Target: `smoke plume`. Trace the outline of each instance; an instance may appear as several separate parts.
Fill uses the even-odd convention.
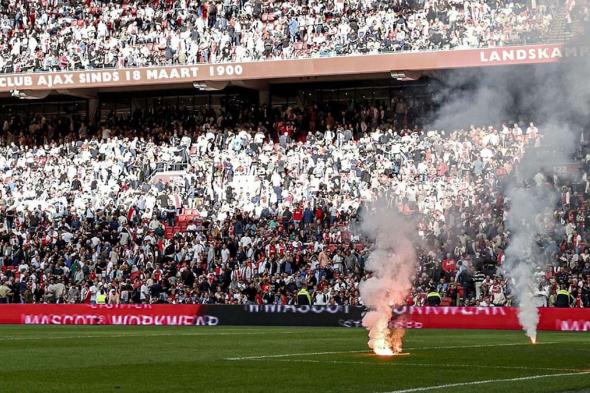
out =
[[[584,33],[568,43],[562,52],[578,55],[564,58],[557,64],[505,67],[495,69],[456,71],[443,77],[446,88],[439,91],[440,108],[431,122],[430,128],[439,129],[465,128],[472,124],[478,126],[499,125],[503,122],[535,121],[542,136],[541,147],[535,148],[529,147],[504,191],[508,207],[504,214],[509,241],[505,254],[504,272],[510,281],[512,298],[519,307],[518,316],[520,324],[532,341],[536,341],[536,330],[539,318],[534,298],[536,287],[534,276],[535,271],[545,269],[550,260],[545,251],[549,236],[546,232],[547,220],[551,220],[561,184],[554,182],[555,167],[574,162],[580,135],[587,126],[590,104],[590,69],[588,62],[589,39],[586,28]]]
[[[534,274],[537,269],[543,269],[548,261],[544,259],[541,240],[545,235],[545,217],[552,218],[552,210],[556,202],[556,193],[542,183],[544,178],[537,176],[538,181],[532,188],[515,187],[508,190],[507,195],[510,199],[511,207],[506,213],[507,227],[513,234],[510,239],[510,244],[506,251],[504,268],[511,280],[514,297],[519,306],[518,313],[518,319],[526,334],[532,341],[536,342],[536,329],[539,319],[538,311],[534,297],[536,290],[534,279]]]
[[[416,253],[409,235],[412,233],[409,226],[393,207],[388,207],[384,201],[378,200],[363,217],[362,231],[374,242],[374,247],[364,268],[371,273],[369,278],[360,283],[359,289],[361,298],[364,304],[369,310],[364,317],[362,323],[369,331],[369,346],[377,355],[391,355],[401,352],[402,348],[403,328],[394,328],[389,326],[392,315],[392,307],[403,305],[407,296],[411,290],[417,262]]]

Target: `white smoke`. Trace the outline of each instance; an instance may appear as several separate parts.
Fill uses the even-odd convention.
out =
[[[573,162],[582,129],[588,126],[590,111],[590,71],[589,60],[590,37],[587,25],[584,34],[566,45],[578,53],[586,52],[586,56],[564,59],[559,64],[510,67],[494,69],[458,71],[450,73],[445,80],[446,88],[439,92],[441,107],[431,123],[431,128],[464,128],[471,124],[484,126],[506,122],[535,120],[543,137],[540,149],[529,149],[516,168],[516,174],[505,192],[510,209],[505,212],[506,225],[510,238],[505,254],[504,273],[510,281],[513,304],[519,307],[518,314],[519,322],[531,340],[535,341],[539,317],[534,296],[537,289],[534,274],[545,269],[549,261],[545,248],[549,242],[545,233],[545,221],[554,219],[551,214],[556,205],[559,184],[554,184],[552,175],[556,167]]]
[[[534,342],[536,341],[537,329],[539,318],[537,306],[534,298],[537,287],[534,275],[537,269],[544,269],[547,262],[544,258],[541,242],[545,233],[545,217],[551,217],[556,201],[556,194],[544,182],[544,177],[539,173],[536,177],[537,182],[527,187],[517,187],[509,189],[507,193],[511,207],[505,214],[507,227],[511,233],[509,246],[506,250],[504,268],[511,281],[512,296],[519,307],[517,315],[520,323],[527,336]]]
[[[362,323],[369,331],[369,347],[378,354],[385,355],[391,355],[401,351],[402,347],[403,328],[394,329],[389,326],[392,315],[392,307],[404,304],[406,297],[411,291],[416,269],[417,257],[410,236],[409,226],[394,208],[389,208],[383,200],[376,201],[370,210],[363,218],[362,231],[375,242],[374,247],[365,266],[366,270],[372,273],[370,277],[360,283],[359,288],[361,298],[364,304],[369,310],[364,317]]]
[[[536,303],[535,304],[533,292],[535,289],[535,284],[531,280],[534,273],[528,264],[522,264],[512,271],[512,277],[515,281],[517,288],[527,288],[527,290],[520,290],[519,306],[517,314],[519,322],[526,334],[534,344],[536,341],[537,331],[537,327],[539,320],[539,315]]]
[[[534,296],[538,285],[534,273],[544,271],[550,262],[544,252],[544,248],[547,244],[546,221],[554,220],[553,213],[558,199],[559,183],[554,183],[553,177],[545,175],[554,173],[557,166],[575,162],[575,155],[583,128],[588,125],[590,94],[590,86],[584,82],[589,75],[587,58],[577,59],[566,59],[559,64],[549,67],[537,67],[527,87],[529,113],[541,119],[540,130],[543,136],[541,148],[529,150],[524,156],[511,186],[506,193],[511,208],[505,212],[506,226],[510,234],[510,242],[505,254],[505,272],[511,282],[512,296],[518,306],[518,319],[523,329],[532,342],[536,342],[537,329],[539,314]],[[588,41],[583,35],[574,45],[587,45]]]

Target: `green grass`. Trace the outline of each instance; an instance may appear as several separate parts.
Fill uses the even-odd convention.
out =
[[[590,388],[590,335],[586,333],[540,333],[538,345],[530,345],[522,333],[508,331],[414,330],[407,333],[404,346],[409,355],[383,359],[366,352],[366,331],[362,329],[328,328],[114,327],[63,326],[0,326],[0,393],[23,392],[239,392],[391,392],[401,390],[487,380],[492,382],[416,391],[435,392],[489,392],[530,393],[583,391]],[[548,374],[573,374],[513,381],[499,381]]]

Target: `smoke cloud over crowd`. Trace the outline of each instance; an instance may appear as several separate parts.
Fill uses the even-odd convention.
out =
[[[536,341],[536,329],[539,318],[534,296],[537,289],[534,277],[535,272],[545,271],[553,256],[544,251],[550,238],[547,233],[558,196],[561,179],[554,175],[556,166],[572,163],[575,159],[576,147],[588,122],[590,103],[590,69],[587,56],[564,59],[556,64],[453,72],[442,78],[446,87],[438,93],[441,105],[429,128],[434,129],[467,128],[471,125],[479,126],[493,124],[522,122],[534,120],[542,136],[536,147],[527,151],[506,185],[504,192],[507,207],[503,216],[511,245],[505,250],[505,260],[502,270],[510,281],[513,304],[519,306],[519,322],[532,341]],[[588,33],[566,45],[589,48]]]
[[[403,305],[407,296],[411,290],[416,268],[417,258],[411,239],[412,232],[410,227],[394,208],[388,207],[384,201],[376,201],[363,218],[362,231],[375,242],[365,267],[372,274],[368,279],[360,283],[359,290],[364,304],[369,310],[363,318],[363,326],[369,330],[369,346],[377,355],[391,355],[401,352],[402,348],[403,329],[390,327],[390,322],[392,315],[392,307]]]

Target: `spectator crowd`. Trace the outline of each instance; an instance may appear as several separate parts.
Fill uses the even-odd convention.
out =
[[[39,116],[29,120],[29,139],[13,131],[26,125],[15,120],[5,122],[0,151],[0,303],[156,303],[295,304],[299,289],[309,288],[312,304],[362,305],[357,285],[366,278],[365,264],[372,245],[357,229],[363,213],[380,194],[417,224],[419,262],[413,291],[406,304],[424,305],[428,291],[437,290],[447,305],[503,306],[513,302],[503,271],[504,251],[510,239],[503,220],[510,203],[503,198],[503,187],[526,150],[536,148],[541,138],[535,125],[472,126],[451,131],[390,128],[376,121],[359,130],[335,119],[298,139],[288,131],[272,134],[262,125],[226,125],[218,116],[186,128],[188,120],[172,122],[173,128],[162,129],[155,120],[137,115],[131,122],[106,124],[95,130],[73,122],[53,122]],[[553,305],[558,289],[569,289],[576,307],[590,307],[590,250],[587,246],[590,205],[587,167],[581,166],[576,182],[547,176],[546,186],[560,191],[562,198],[551,218],[547,237],[543,238],[547,270],[536,271],[538,304]]]
[[[178,0],[131,0],[115,1],[93,0],[80,1],[68,0],[1,0],[0,5],[0,72],[17,72],[84,69],[262,60],[388,52],[497,46],[540,42],[549,31],[553,16],[563,6],[553,2],[533,7],[525,1],[451,0],[384,0],[286,1],[234,0],[200,1]]]

